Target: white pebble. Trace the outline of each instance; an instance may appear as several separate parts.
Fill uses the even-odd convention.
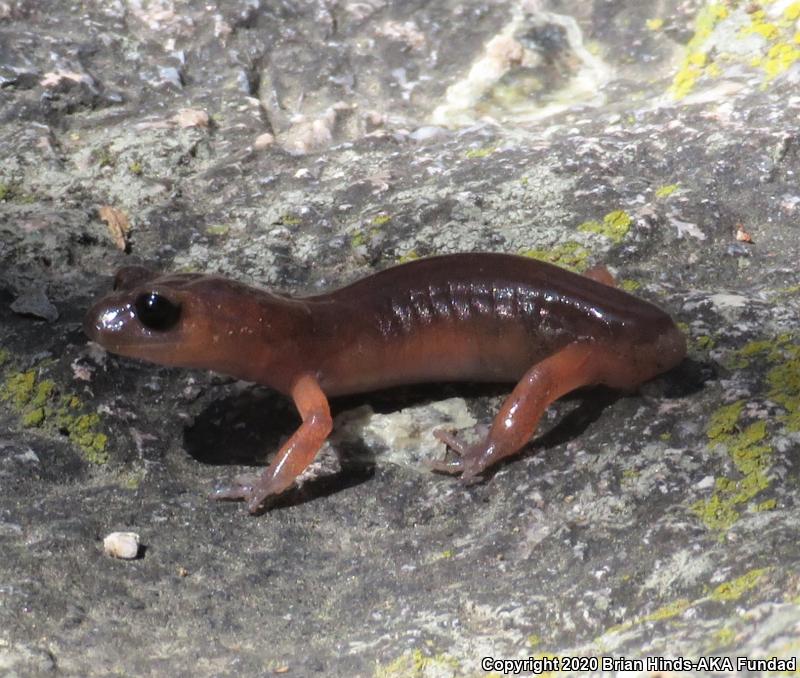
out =
[[[139,534],[132,532],[113,532],[106,536],[103,543],[105,553],[110,556],[122,559],[133,559],[137,557],[139,550]]]

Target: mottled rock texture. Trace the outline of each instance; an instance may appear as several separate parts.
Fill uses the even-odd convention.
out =
[[[800,653],[798,466],[800,447],[800,135],[800,2],[620,0],[502,2],[187,0],[1,0],[0,19],[0,672],[6,675],[183,675],[482,676],[482,657],[578,656],[793,657]],[[87,344],[79,327],[83,312],[125,262],[219,273],[293,293],[318,291],[411,257],[466,250],[518,252],[581,270],[601,261],[612,268],[626,289],[662,305],[682,323],[692,348],[686,364],[632,395],[587,392],[558,403],[526,452],[473,488],[426,471],[419,460],[443,454],[429,433],[436,426],[489,419],[505,389],[437,385],[338,401],[337,435],[293,495],[259,519],[205,498],[215,481],[262,462],[297,423],[290,405],[274,394],[208,374],[164,369],[110,356]],[[141,558],[123,562],[103,555],[102,539],[114,529],[139,533]]]

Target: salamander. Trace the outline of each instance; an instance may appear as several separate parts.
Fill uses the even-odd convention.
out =
[[[116,275],[113,292],[96,302],[84,317],[85,334],[111,352],[164,365],[208,369],[273,388],[292,398],[303,421],[260,477],[243,477],[212,494],[213,498],[245,501],[250,513],[259,513],[292,485],[297,477],[313,460],[332,429],[328,398],[405,384],[445,381],[516,382],[482,440],[468,445],[451,432],[437,431],[435,435],[455,453],[453,461],[432,461],[434,470],[460,475],[465,482],[475,482],[487,468],[520,451],[531,438],[546,407],[561,396],[580,387],[598,385],[629,391],[680,363],[686,355],[685,338],[665,311],[615,287],[609,273],[602,267],[581,275],[527,257],[490,253],[462,253],[420,259],[383,270],[331,292],[299,298],[262,290],[223,277],[190,273],[161,274],[139,266],[123,267]]]

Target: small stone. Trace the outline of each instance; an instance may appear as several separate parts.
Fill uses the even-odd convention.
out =
[[[55,322],[59,316],[59,312],[49,299],[44,289],[38,288],[22,291],[10,306],[11,310],[20,315],[32,316],[38,318],[43,319],[49,322]]]
[[[257,150],[262,150],[274,144],[274,136],[268,132],[260,135],[255,139],[254,144],[254,148]]]
[[[113,532],[106,536],[103,542],[104,548],[104,552],[109,556],[121,559],[135,559],[139,552],[139,534],[132,532]]]

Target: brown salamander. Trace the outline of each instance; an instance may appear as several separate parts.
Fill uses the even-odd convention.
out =
[[[474,253],[430,257],[383,270],[335,291],[304,298],[290,298],[220,277],[196,274],[159,274],[142,267],[125,267],[118,272],[112,293],[98,301],[87,313],[84,326],[88,336],[112,352],[165,365],[208,369],[272,387],[292,398],[303,421],[260,477],[240,479],[213,497],[246,501],[252,514],[261,511],[270,499],[285,491],[313,459],[333,428],[327,397],[405,384],[441,381],[517,382],[481,443],[467,446],[451,433],[436,433],[459,457],[452,463],[433,463],[434,469],[459,474],[467,482],[500,460],[519,451],[530,440],[545,409],[555,400],[578,387],[601,384],[627,391],[682,362],[686,352],[685,338],[668,315],[657,307],[612,286],[613,279],[602,267],[582,276],[534,259],[504,254]]]

